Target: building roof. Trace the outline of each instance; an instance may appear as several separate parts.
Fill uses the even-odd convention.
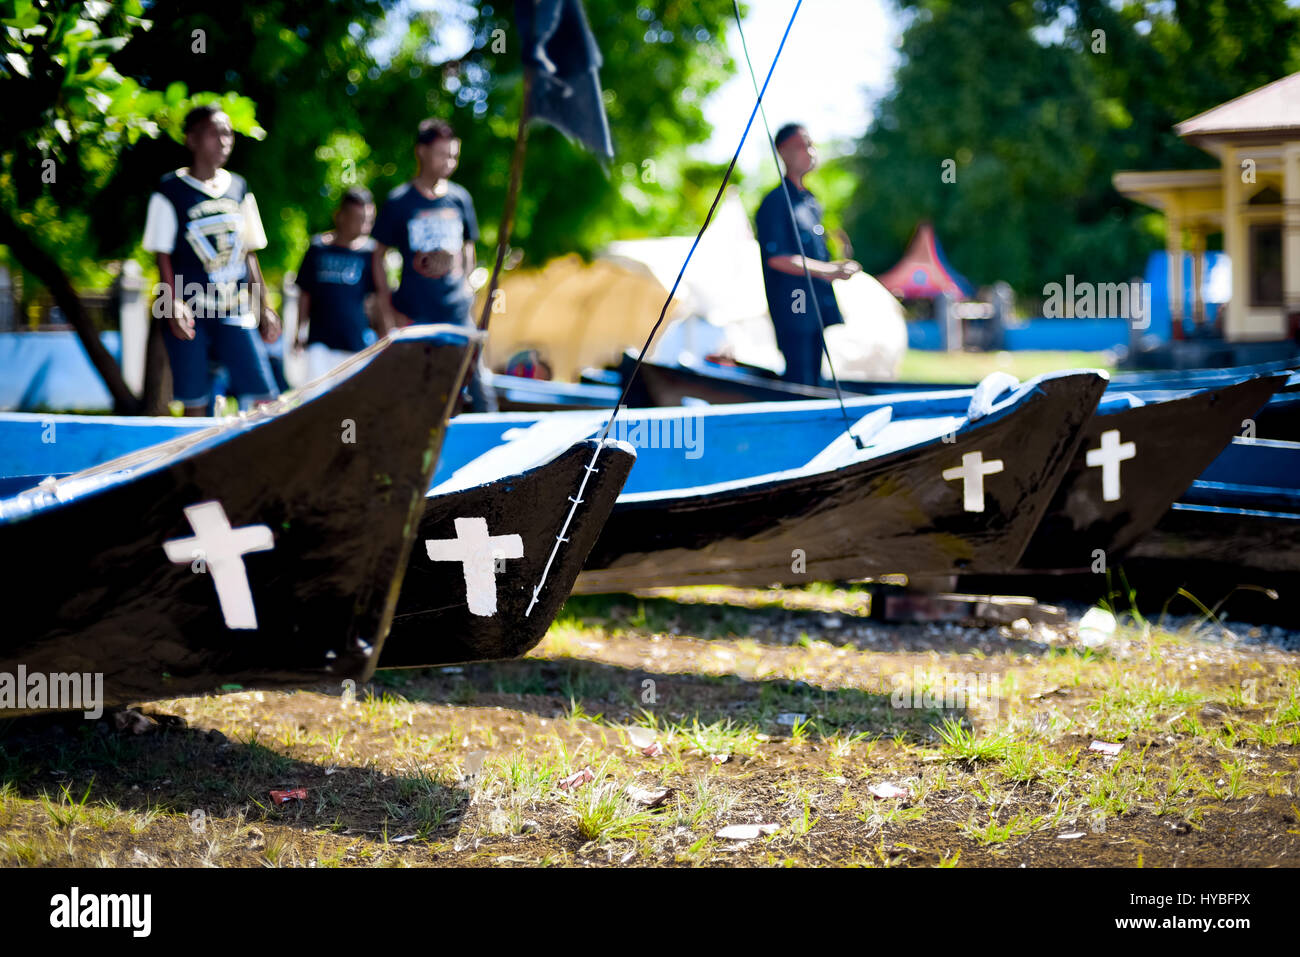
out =
[[[1274,137],[1279,134],[1294,133],[1300,136],[1300,72],[1282,78],[1188,119],[1176,125],[1175,130],[1179,136],[1196,141],[1205,139],[1207,145],[1213,141],[1223,139],[1250,139]],[[1278,138],[1297,138],[1284,136]]]
[[[900,261],[876,279],[898,298],[932,298],[942,293],[959,299],[968,297],[972,291],[971,283],[949,265],[930,223],[921,223],[916,229],[907,249]]]
[[[1212,229],[1221,228],[1223,209],[1222,169],[1121,171],[1114,173],[1112,181],[1117,191],[1125,196],[1177,218],[1186,226],[1202,225]]]

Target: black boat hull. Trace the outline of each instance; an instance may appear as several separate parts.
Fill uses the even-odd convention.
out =
[[[545,465],[482,486],[427,497],[394,620],[380,660],[380,668],[415,667],[519,657],[541,640],[573,588],[573,583],[607,519],[636,458],[630,446],[610,441],[602,449],[553,563],[546,569],[554,544],[590,465],[596,441],[579,442]],[[498,540],[484,547],[499,554],[489,580],[471,585],[461,561],[430,559],[425,542],[461,542],[473,533],[480,519],[487,534]],[[480,603],[477,612],[471,606],[469,592],[473,586]],[[532,608],[533,589],[546,578]],[[493,589],[488,598],[480,586]]]
[[[1106,385],[1101,375],[1079,374],[1045,380],[1015,413],[977,423],[954,434],[954,442],[933,441],[842,468],[736,489],[619,502],[600,536],[574,589],[576,593],[612,592],[647,587],[716,583],[759,587],[890,574],[946,574],[956,571],[997,571],[1015,567],[1082,438],[1082,426],[1091,415]],[[965,511],[961,483],[945,480],[943,474],[973,452],[1005,462],[1005,468],[985,485],[985,511]]]
[[[287,399],[245,420],[167,443],[72,477],[113,474],[124,464],[170,450],[160,464],[62,504],[0,522],[0,550],[12,559],[3,583],[12,607],[0,652],[0,673],[102,673],[105,705],[241,687],[299,686],[371,675],[388,630],[427,484],[434,469],[450,409],[468,362],[471,335],[446,330],[432,336],[427,332],[384,340],[328,377],[330,388]],[[210,570],[189,508],[214,502],[232,529],[268,536],[267,543],[241,555],[244,584],[221,596],[215,557]],[[184,553],[197,536],[192,562]]]
[[[1168,511],[1153,530],[1132,549],[1132,558],[1141,561],[1156,560],[1181,563],[1196,561],[1230,567],[1245,575],[1251,570],[1268,573],[1300,573],[1300,514],[1272,514],[1250,510],[1197,505],[1180,502]]]
[[[1091,418],[1084,430],[1085,437],[1019,564],[1023,570],[1087,570],[1112,564],[1155,525],[1161,517],[1243,428],[1243,421],[1253,416],[1287,377],[1259,378]],[[1106,467],[1089,464],[1089,454],[1101,454],[1104,434],[1114,432],[1114,441],[1133,453],[1132,457]],[[1116,499],[1107,502],[1105,483],[1107,469],[1114,469]]]
[[[725,404],[810,399],[827,399],[836,397],[833,390],[787,382],[750,373],[742,369],[729,370],[726,377],[708,375],[684,366],[644,362],[637,371],[627,398],[627,404],[631,408],[677,406],[700,400],[712,404]],[[636,364],[633,357],[625,356],[619,368],[625,383]],[[851,391],[845,383],[845,392]]]

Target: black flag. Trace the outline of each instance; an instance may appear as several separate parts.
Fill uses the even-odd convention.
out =
[[[598,74],[601,56],[590,30],[581,0],[516,0],[516,19],[522,42],[521,61],[533,74],[530,110],[532,117],[548,122],[601,157],[612,160],[613,150]]]

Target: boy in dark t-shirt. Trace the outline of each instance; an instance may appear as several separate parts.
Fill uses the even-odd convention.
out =
[[[416,142],[417,177],[392,191],[379,213],[372,235],[376,243],[372,267],[384,331],[414,323],[445,323],[472,326],[471,308],[474,294],[467,279],[475,267],[478,226],[471,197],[466,190],[449,180],[459,162],[460,142],[449,124],[437,119],[425,119],[418,127]],[[472,374],[468,386],[472,411],[495,411],[495,397],[480,368]],[[397,249],[402,255],[401,279],[397,291],[390,293],[383,260],[389,248]]]
[[[184,405],[185,415],[204,415],[210,398],[209,360],[225,365],[235,392],[245,404],[271,400],[278,394],[262,340],[273,341],[279,336],[279,320],[264,296],[264,284],[255,251],[267,245],[255,199],[242,178],[224,169],[234,144],[230,117],[213,105],[195,107],[186,115],[183,128],[192,158],[190,166],[165,175],[149,201],[143,247],[156,254],[161,282],[153,314],[167,318],[171,334],[163,336],[172,369],[174,395]]]
[[[323,375],[350,355],[363,349],[376,340],[365,310],[366,297],[375,290],[372,268],[373,239],[368,235],[374,214],[373,202],[367,189],[354,188],[346,191],[334,216],[335,230],[314,237],[300,265],[296,281],[300,290],[298,344],[307,349],[309,379]]]

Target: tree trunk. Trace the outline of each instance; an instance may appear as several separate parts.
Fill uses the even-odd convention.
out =
[[[126,385],[118,367],[94,330],[93,324],[72,284],[56,259],[38,245],[14,220],[8,211],[0,209],[0,244],[7,246],[16,260],[45,285],[76,332],[83,346],[112,396],[115,412],[122,414],[138,414],[141,410],[141,402]]]
[[[172,386],[169,361],[165,349],[163,336],[171,334],[166,328],[167,320],[156,317],[151,318],[146,354],[143,394],[143,415],[164,416],[169,414],[168,405],[172,396]]]

